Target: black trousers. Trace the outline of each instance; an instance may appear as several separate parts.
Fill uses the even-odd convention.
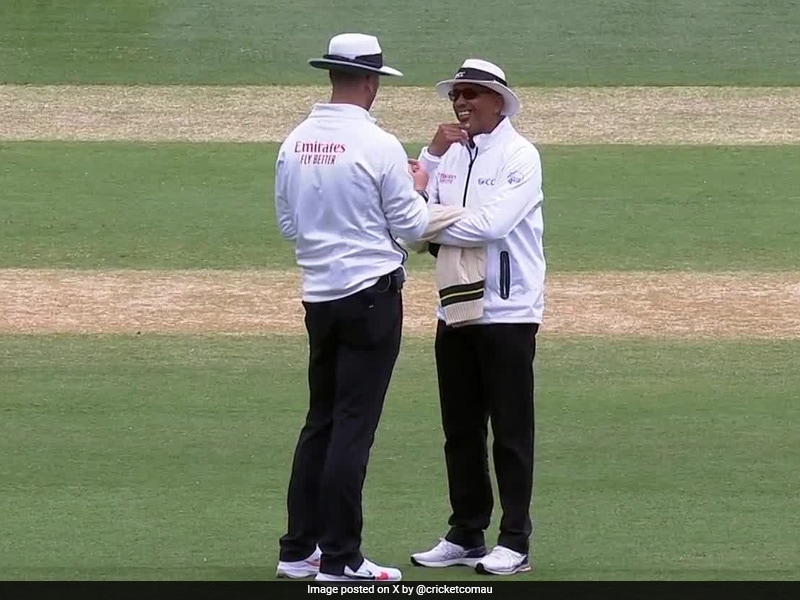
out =
[[[385,397],[400,347],[402,324],[401,281],[387,274],[373,287],[343,299],[320,303],[304,303],[310,350],[308,373],[310,400],[305,424],[300,433],[294,456],[288,492],[288,531],[280,540],[280,560],[295,561],[307,558],[318,542],[323,553],[320,571],[339,576],[346,565],[355,570],[361,565],[362,493],[370,451],[381,415]]]
[[[534,456],[534,379],[533,370],[538,324],[495,324],[449,327],[440,321],[437,328],[435,350],[445,444],[444,448],[452,512],[448,522],[451,527],[446,537],[450,542],[471,548],[485,545],[484,533],[489,525],[494,503],[489,470],[487,441],[489,420],[493,431],[493,458],[502,510],[498,543],[518,552],[528,554],[532,528],[530,505],[532,497]]]

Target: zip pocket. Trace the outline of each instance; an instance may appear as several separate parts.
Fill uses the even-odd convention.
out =
[[[508,299],[510,294],[510,262],[509,253],[506,251],[500,251],[500,295],[503,300]]]

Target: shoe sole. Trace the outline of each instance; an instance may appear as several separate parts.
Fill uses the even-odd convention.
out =
[[[482,558],[469,558],[453,559],[435,562],[431,561],[420,560],[412,556],[410,560],[413,565],[422,567],[437,568],[442,568],[454,566],[458,566],[475,567]]]
[[[292,571],[284,569],[278,569],[276,575],[278,578],[291,579],[302,579],[310,577],[316,576],[319,570],[304,570],[302,571],[298,570]]]
[[[496,575],[503,576],[516,574],[519,573],[528,572],[532,569],[529,564],[521,565],[513,570],[509,571],[493,571],[486,568],[481,562],[476,564],[475,569],[477,573],[485,575]]]
[[[364,578],[330,575],[321,573],[315,576],[315,581],[330,582],[367,582],[382,581],[380,582],[389,581],[401,581],[402,577],[395,579],[386,579],[380,580],[376,578]]]

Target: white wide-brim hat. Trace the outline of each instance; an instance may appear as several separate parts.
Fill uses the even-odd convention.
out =
[[[382,51],[378,39],[374,36],[357,33],[343,33],[335,36],[330,40],[327,53],[321,58],[308,59],[308,62],[312,67],[331,70],[362,71],[371,72],[389,76],[400,76],[404,74],[396,69],[384,65]]]
[[[518,97],[508,86],[504,71],[499,67],[491,62],[479,59],[466,59],[452,79],[438,82],[435,86],[439,98],[446,99],[455,84],[464,83],[470,83],[483,86],[496,92],[504,98],[504,104],[501,114],[510,117],[514,116],[520,108],[520,102]]]

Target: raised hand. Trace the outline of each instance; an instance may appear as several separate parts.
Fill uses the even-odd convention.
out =
[[[435,134],[428,148],[429,153],[434,156],[442,156],[449,148],[454,143],[466,143],[468,139],[467,128],[469,124],[453,123],[444,123],[439,125]]]

